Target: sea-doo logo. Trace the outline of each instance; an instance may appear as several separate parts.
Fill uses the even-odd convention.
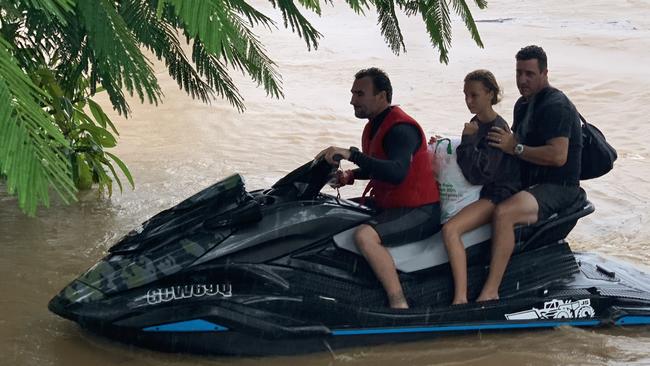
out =
[[[554,299],[544,303],[543,309],[532,308],[532,309],[509,314],[505,314],[506,320],[525,320],[548,319],[562,319],[585,318],[591,318],[595,316],[595,311],[590,303],[590,299],[583,299],[574,301],[570,300],[562,300]]]
[[[151,305],[159,304],[159,303],[195,297],[211,296],[215,296],[219,295],[223,297],[232,297],[232,288],[231,284],[213,284],[209,285],[195,284],[193,285],[186,285],[155,289],[147,291],[147,303]]]

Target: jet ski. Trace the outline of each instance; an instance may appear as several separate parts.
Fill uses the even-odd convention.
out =
[[[336,169],[322,159],[304,164],[267,189],[247,192],[242,176],[234,174],[147,220],[116,243],[104,258],[72,282],[50,301],[48,309],[88,330],[123,342],[164,351],[234,355],[274,355],[337,350],[346,347],[415,340],[472,332],[528,330],[564,326],[587,327],[650,325],[650,273],[629,264],[587,253],[573,253],[565,238],[580,218],[593,212],[595,207],[583,196],[567,209],[536,225],[516,228],[517,244],[500,288],[501,300],[452,306],[453,284],[447,256],[439,233],[427,239],[389,249],[395,261],[403,288],[411,306],[408,310],[388,309],[385,292],[353,242],[354,229],[371,218],[374,211],[356,201],[320,193]],[[464,235],[468,259],[469,299],[476,298],[488,273],[491,229],[486,225]]]

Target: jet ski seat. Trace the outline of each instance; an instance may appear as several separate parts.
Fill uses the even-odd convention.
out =
[[[574,204],[564,210],[553,215],[549,219],[530,225],[522,225],[515,228],[515,236],[516,240],[515,253],[527,251],[552,243],[558,243],[564,239],[576,224],[578,219],[593,212],[595,207],[586,199],[586,193],[581,189],[581,194]],[[432,236],[422,240],[395,247],[387,248],[393,257],[397,269],[402,272],[409,273],[445,264],[449,261],[442,239],[441,233],[439,232]],[[491,228],[490,223],[462,235],[463,242],[467,252],[469,263],[475,263],[480,260],[489,263]],[[336,247],[360,254],[354,243],[353,236],[356,226],[333,236]]]

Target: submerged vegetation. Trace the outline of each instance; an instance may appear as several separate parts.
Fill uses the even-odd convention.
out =
[[[101,190],[112,194],[113,182],[123,189],[118,169],[133,187],[133,179],[126,165],[116,156],[105,149],[116,146],[117,129],[93,98],[100,92],[106,93],[114,109],[126,118],[131,114],[125,95],[137,95],[140,101],[157,104],[163,96],[144,49],[165,64],[171,77],[192,97],[208,102],[217,97],[225,99],[239,111],[244,111],[244,101],[230,75],[234,71],[247,75],[273,97],[282,97],[281,79],[275,63],[267,55],[253,28],[260,26],[272,30],[277,28],[276,22],[244,0],[0,0],[0,177],[9,193],[17,195],[20,208],[33,215],[39,205],[48,205],[51,187],[66,202],[75,201],[77,189],[86,189],[96,182]],[[478,46],[482,44],[466,0],[345,0],[356,13],[377,12],[379,26],[388,46],[397,54],[406,50],[397,15],[420,16],[424,22],[434,48],[438,50],[441,62],[448,62],[448,50],[451,44],[451,11],[455,12],[463,21]],[[284,27],[290,29],[305,41],[308,50],[316,49],[321,35],[304,15],[305,10],[321,15],[321,2],[317,0],[269,0],[273,7],[281,13]],[[486,6],[485,0],[472,0],[480,9]],[[183,52],[183,42],[189,46],[190,52]]]

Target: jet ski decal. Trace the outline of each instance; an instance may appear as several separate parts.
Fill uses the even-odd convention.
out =
[[[585,318],[593,318],[595,314],[595,310],[591,306],[590,299],[572,300],[566,300],[554,299],[544,303],[543,309],[532,308],[532,309],[504,315],[507,320],[520,320],[543,319],[562,319]]]
[[[159,303],[195,297],[210,296],[215,296],[219,295],[225,298],[228,298],[232,296],[232,288],[231,284],[213,284],[209,285],[196,284],[192,285],[175,286],[150,290],[147,293],[147,303],[151,305],[159,304]]]

